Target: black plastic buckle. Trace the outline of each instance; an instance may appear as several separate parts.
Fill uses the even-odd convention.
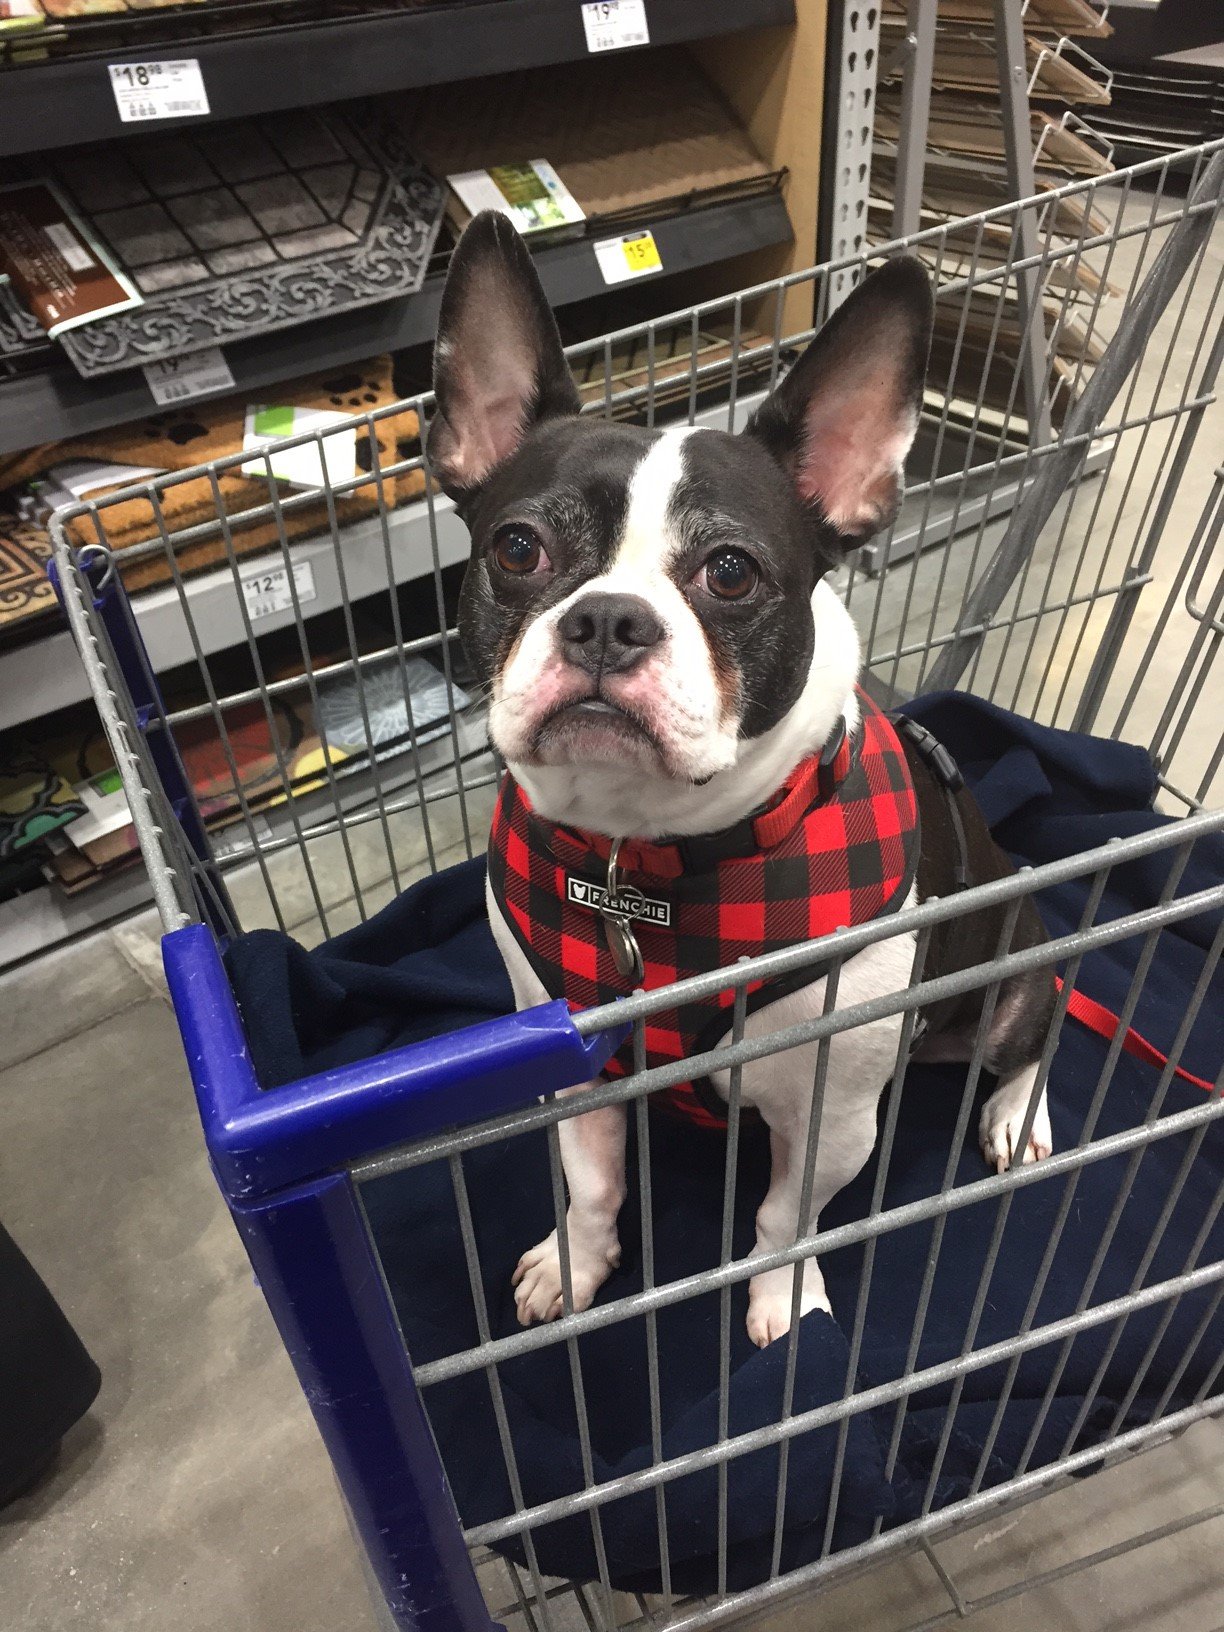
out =
[[[831,735],[821,752],[818,764],[818,785],[821,801],[831,800],[837,789],[836,762],[846,741],[846,728],[844,716],[839,715],[837,722]]]
[[[893,716],[894,727],[909,740],[943,786],[951,793],[958,792],[964,785],[962,773],[951,753],[931,732],[907,715],[898,714]]]
[[[674,843],[680,855],[684,873],[698,875],[713,871],[725,860],[752,855],[756,851],[755,817],[750,815],[729,827],[710,834],[686,835],[667,842]]]

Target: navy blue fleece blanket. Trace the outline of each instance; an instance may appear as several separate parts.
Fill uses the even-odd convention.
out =
[[[965,1496],[987,1445],[986,1487],[1056,1458],[1072,1433],[1079,1448],[1102,1436],[1125,1405],[1125,1422],[1144,1421],[1169,1385],[1168,1411],[1191,1401],[1224,1347],[1224,1314],[1198,1332],[1215,1287],[1148,1310],[1030,1351],[1019,1361],[1006,1408],[998,1411],[1009,1369],[1003,1361],[966,1377],[940,1457],[951,1383],[910,1396],[891,1473],[885,1477],[896,1407],[882,1406],[851,1420],[831,1538],[841,1548],[918,1514],[937,1461],[936,1507]],[[311,953],[271,931],[240,938],[227,953],[260,1079],[266,1086],[506,1011],[511,996],[483,916],[483,867],[474,861],[416,886],[369,922]],[[1044,863],[1156,826],[1153,768],[1143,750],[1040,728],[969,697],[924,698],[909,709],[956,754],[1000,842],[1019,862]],[[1107,1223],[1121,1201],[1113,1242],[1085,1298],[1093,1306],[1182,1272],[1224,1183],[1224,1130],[1217,1121],[1192,1155],[1189,1136],[1154,1141],[1131,1174],[1124,1155],[1082,1169],[1033,1325],[1075,1313]],[[441,1165],[368,1184],[365,1200],[412,1355],[420,1363],[477,1342],[451,1182]],[[519,1254],[552,1228],[552,1205],[544,1135],[474,1152],[464,1160],[494,1336],[517,1331],[509,1279]],[[651,1119],[656,1278],[663,1283],[718,1263],[723,1174],[722,1136]],[[584,1485],[569,1358],[555,1346],[502,1365],[501,1382],[527,1505],[574,1493]],[[586,1335],[579,1345],[596,1480],[605,1481],[651,1464],[646,1325],[639,1318]],[[698,1450],[718,1440],[719,1301],[713,1294],[658,1312],[663,1456]],[[462,1517],[471,1526],[513,1510],[486,1379],[475,1374],[431,1389],[430,1412]],[[856,1381],[866,1389],[902,1375],[934,1232],[928,1223],[878,1238]],[[1019,1331],[1069,1182],[1061,1178],[1014,1192],[973,1344],[978,1351]],[[956,1120],[964,1068],[912,1066],[905,1083],[884,1203],[888,1209],[938,1192]],[[948,1213],[915,1367],[923,1369],[959,1355],[998,1210],[993,1201]],[[864,1252],[860,1246],[821,1259],[836,1318],[817,1312],[803,1321],[793,1408],[798,1414],[842,1397]],[[1206,913],[1162,932],[1134,1022],[1158,1047],[1170,1047],[1220,921]],[[768,1448],[732,1462],[729,1475],[729,1586],[742,1587],[769,1573],[778,1459]],[[790,1569],[821,1553],[838,1451],[836,1426],[791,1442],[782,1565]],[[717,1473],[711,1468],[667,1485],[666,1508],[673,1586],[697,1592],[715,1587]],[[746,1282],[732,1295],[730,1434],[778,1420],[786,1344],[757,1352],[745,1335]],[[648,1489],[602,1509],[603,1537],[613,1581],[643,1591],[660,1584],[655,1494]],[[1056,1150],[1076,1143],[1105,1058],[1105,1044],[1071,1021],[1066,1024],[1049,1084]],[[547,1573],[586,1579],[597,1573],[590,1517],[579,1513],[535,1532],[539,1565]],[[1158,1077],[1152,1066],[1121,1056],[1096,1129],[1099,1137],[1142,1122]],[[1114,868],[1096,918],[1117,918],[1158,899],[1173,851]],[[747,1253],[768,1175],[768,1148],[759,1130],[745,1129],[737,1193],[735,1255]],[[1142,943],[1134,938],[1086,957],[1076,984],[1116,1011],[1127,992]],[[1224,1061],[1224,979],[1218,966],[1183,1060],[1198,1075],[1214,1079]],[[609,1303],[643,1284],[636,1179],[622,1215],[623,1263],[599,1295]],[[1077,881],[1043,893],[1039,906],[1052,935],[1077,926],[1089,887]],[[1177,889],[1183,895],[1224,879],[1224,845],[1216,838],[1196,845]],[[874,1160],[822,1215],[827,1228],[864,1216],[875,1179]],[[957,1185],[985,1177],[973,1115],[957,1167]],[[1164,1110],[1201,1105],[1203,1091],[1174,1080]],[[1224,1253],[1224,1229],[1217,1221],[1194,1260],[1207,1265]],[[1160,1214],[1180,1177],[1185,1184],[1161,1234]]]

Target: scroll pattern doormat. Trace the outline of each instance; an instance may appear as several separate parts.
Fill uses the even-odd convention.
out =
[[[44,527],[0,512],[0,650],[44,633],[59,615],[56,598],[46,572],[51,553],[51,541]]]
[[[340,108],[307,109],[65,151],[39,159],[38,174],[51,177],[144,297],[142,306],[72,330],[60,337],[62,348],[82,376],[93,377],[271,332],[415,292],[424,279],[442,219],[442,188],[409,151],[397,123],[379,102],[359,102]]]

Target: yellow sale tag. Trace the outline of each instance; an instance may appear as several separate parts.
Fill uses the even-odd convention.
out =
[[[664,270],[660,253],[651,231],[644,230],[617,237],[595,242],[593,248],[604,282],[611,285]]]
[[[626,265],[632,273],[640,273],[660,269],[662,264],[658,249],[651,231],[645,231],[638,234],[630,235],[622,239],[622,249]]]

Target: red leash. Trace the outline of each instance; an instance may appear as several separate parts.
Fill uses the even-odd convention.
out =
[[[1067,1006],[1067,1013],[1097,1035],[1108,1041],[1116,1037],[1121,1021],[1106,1007],[1073,988]],[[1168,1057],[1132,1028],[1127,1028],[1123,1043],[1123,1050],[1144,1062],[1162,1069],[1169,1064]],[[1174,1066],[1174,1074],[1183,1080],[1209,1093],[1215,1093],[1215,1084],[1199,1077],[1179,1066]],[[1062,991],[1064,982],[1056,976],[1056,986]]]

